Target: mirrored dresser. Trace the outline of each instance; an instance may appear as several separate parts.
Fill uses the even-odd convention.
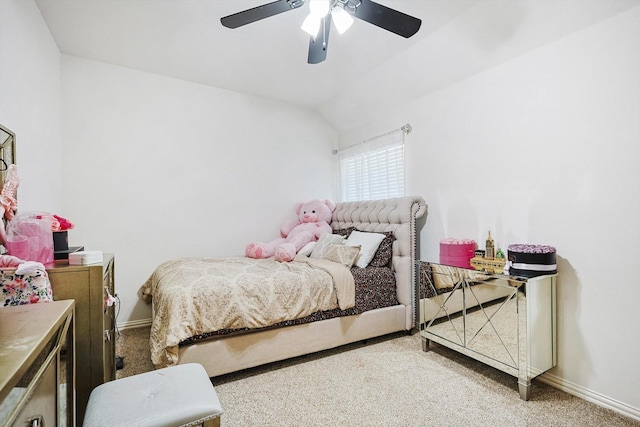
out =
[[[457,351],[516,377],[518,381],[520,397],[524,400],[529,400],[531,380],[556,365],[556,274],[528,278],[489,273],[419,261],[419,286],[420,331],[424,351],[429,351],[431,341]]]

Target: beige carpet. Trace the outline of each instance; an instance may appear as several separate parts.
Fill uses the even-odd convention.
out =
[[[435,344],[431,352],[423,353],[419,335],[398,334],[387,337],[277,363],[212,379],[223,408],[222,426],[334,426],[341,425],[366,426],[640,426],[640,423],[534,380],[530,400],[526,402],[519,399],[516,379],[506,374]],[[123,330],[117,342],[118,354],[124,357],[124,369],[118,371],[118,379],[153,369],[149,356],[148,342],[149,328]]]

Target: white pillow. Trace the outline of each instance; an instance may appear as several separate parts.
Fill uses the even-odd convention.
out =
[[[343,244],[353,246],[361,246],[360,252],[355,262],[355,265],[361,268],[367,267],[375,254],[382,240],[386,237],[384,234],[367,232],[362,232],[354,230]]]
[[[342,236],[330,233],[323,233],[320,237],[315,246],[309,258],[323,258],[330,244],[342,244],[345,238]]]
[[[313,241],[308,243],[299,250],[298,253],[299,254],[309,257],[315,247],[317,242]]]

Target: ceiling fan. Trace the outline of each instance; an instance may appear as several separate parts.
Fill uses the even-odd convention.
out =
[[[340,34],[347,30],[354,21],[354,17],[372,24],[406,38],[410,37],[418,31],[421,25],[421,20],[370,0],[308,0],[310,12],[300,28],[310,34],[310,39],[308,57],[308,63],[316,64],[326,60],[330,26],[332,21]],[[304,4],[306,0],[279,0],[220,18],[223,26],[234,29],[250,23],[298,8]]]

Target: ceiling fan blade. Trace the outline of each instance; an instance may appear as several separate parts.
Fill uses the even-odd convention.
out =
[[[421,25],[421,20],[393,9],[387,7],[370,0],[361,0],[361,4],[357,8],[354,14],[355,17],[399,35],[408,38],[415,34],[419,29]]]
[[[310,37],[308,57],[308,64],[318,64],[326,59],[329,38],[329,34],[331,26],[331,16],[329,14],[323,18],[317,37]]]
[[[279,0],[250,9],[223,17],[220,20],[223,26],[234,29],[247,24],[285,12],[295,9],[301,6],[305,2],[302,0]]]

